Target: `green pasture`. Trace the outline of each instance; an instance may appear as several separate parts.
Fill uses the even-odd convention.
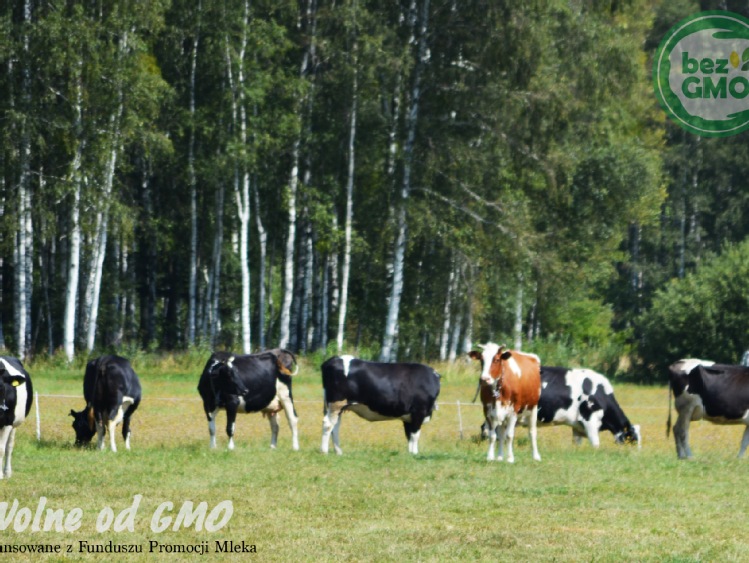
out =
[[[195,387],[202,365],[156,369],[138,365],[145,397],[133,420],[132,451],[107,452],[74,448],[69,410],[82,408],[81,388],[82,370],[41,367],[32,373],[39,397],[42,442],[36,443],[34,415],[18,432],[12,479],[0,483],[3,501],[36,511],[40,496],[47,499],[46,508],[83,511],[78,531],[67,532],[0,529],[0,545],[59,546],[72,552],[42,556],[46,560],[159,560],[366,561],[590,561],[749,561],[749,541],[746,530],[749,461],[735,460],[742,429],[698,423],[691,428],[695,462],[677,461],[672,440],[665,437],[668,395],[665,387],[616,386],[618,399],[631,420],[642,425],[643,448],[616,446],[610,433],[603,434],[601,449],[573,445],[569,428],[544,428],[539,431],[540,464],[532,461],[525,429],[519,429],[515,465],[485,462],[486,444],[476,440],[482,413],[471,401],[475,388],[475,366],[439,367],[444,379],[440,408],[422,431],[419,456],[409,456],[400,422],[367,423],[350,414],[344,416],[341,434],[344,456],[319,454],[322,408],[318,366],[304,363],[293,388],[300,420],[300,452],[291,452],[289,428],[282,416],[278,450],[269,450],[269,424],[259,414],[238,417],[234,452],[225,451],[224,414],[219,415],[218,449],[209,451],[207,427]],[[196,530],[194,525],[157,532],[150,529],[155,510],[167,501],[175,507],[161,515],[175,517],[185,501],[206,502],[209,510],[230,499],[234,512],[226,525],[217,531]],[[132,519],[132,530],[96,532],[96,519],[109,506],[114,516],[133,506],[135,495],[143,495]],[[110,540],[116,545],[139,545],[144,553],[125,556],[80,552],[80,542],[107,545]],[[148,553],[152,541],[164,546],[208,546],[208,555]],[[256,553],[231,555],[216,552],[216,541],[255,546]],[[15,554],[9,560],[36,560],[40,556]]]

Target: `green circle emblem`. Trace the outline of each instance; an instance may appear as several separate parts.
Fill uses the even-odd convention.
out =
[[[670,118],[686,130],[698,135],[709,137],[719,137],[737,134],[749,128],[749,19],[731,12],[721,11],[709,11],[696,14],[679,22],[665,35],[656,52],[653,67],[654,89],[659,102]]]

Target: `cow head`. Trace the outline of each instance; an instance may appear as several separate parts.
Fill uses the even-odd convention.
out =
[[[632,425],[626,427],[623,431],[615,435],[615,440],[617,444],[635,444],[639,447],[641,446],[641,442],[640,425]]]
[[[481,362],[481,372],[480,383],[495,385],[501,377],[502,373],[502,363],[511,357],[510,351],[505,349],[505,345],[499,345],[492,343],[488,343],[482,346],[478,345],[483,351],[471,351],[468,356]]]
[[[277,356],[277,365],[280,373],[284,375],[295,376],[298,372],[299,366],[295,357],[294,354],[287,350],[283,349],[270,350]]]
[[[88,406],[81,411],[77,412],[71,409],[70,414],[73,418],[72,426],[76,434],[75,446],[82,446],[90,443],[93,437],[96,432],[96,428],[94,418],[93,407]]]
[[[11,366],[3,360],[3,362],[0,366],[0,381],[3,385],[0,385],[0,410],[8,410],[7,400],[13,401],[16,396],[15,392],[15,388],[26,383],[26,376],[22,373]],[[3,364],[8,367],[3,370]]]
[[[215,392],[231,395],[245,395],[249,392],[238,373],[237,369],[233,363],[236,357],[232,356],[225,361],[216,360],[209,368],[209,373],[211,384]]]

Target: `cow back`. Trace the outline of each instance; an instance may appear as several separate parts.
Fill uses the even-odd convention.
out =
[[[84,376],[84,397],[88,404],[94,405],[95,409],[114,408],[121,402],[123,397],[130,397],[136,402],[140,402],[142,391],[140,381],[128,359],[114,355],[105,355],[88,362]]]

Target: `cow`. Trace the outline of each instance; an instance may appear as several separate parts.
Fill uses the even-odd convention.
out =
[[[542,425],[556,425],[563,424],[572,427],[574,441],[579,444],[583,437],[587,437],[593,447],[599,447],[600,443],[599,430],[611,431],[617,444],[641,444],[640,425],[632,425],[615,398],[613,387],[608,379],[601,374],[589,369],[541,366],[541,381],[542,389],[538,407],[538,423]],[[527,420],[523,420],[524,425],[528,424]]]
[[[141,384],[128,359],[115,355],[105,355],[88,361],[84,375],[83,388],[86,407],[79,413],[71,409],[70,414],[73,418],[72,426],[76,434],[76,445],[82,446],[90,443],[95,433],[98,435],[97,446],[99,450],[105,449],[104,439],[105,431],[109,433],[110,448],[113,453],[117,451],[115,436],[117,424],[122,423],[122,434],[126,449],[130,451],[130,442],[131,432],[130,427],[131,417],[140,404],[142,396]]]
[[[529,433],[531,441],[533,460],[541,461],[537,446],[537,420],[538,404],[541,393],[540,366],[540,359],[535,355],[507,349],[494,343],[488,343],[480,347],[482,351],[471,351],[468,356],[481,362],[481,381],[480,394],[485,416],[489,426],[489,435],[490,443],[486,460],[493,461],[498,428],[499,430],[499,453],[497,460],[501,461],[504,456],[504,447],[507,446],[507,462],[514,463],[513,444],[515,427],[519,417],[528,412],[529,420]]]
[[[269,419],[271,430],[271,448],[276,449],[279,429],[277,414],[284,409],[292,434],[292,446],[295,451],[299,449],[297,424],[298,420],[293,402],[291,378],[298,372],[298,366],[295,356],[289,351],[282,349],[273,349],[261,353],[246,355],[237,355],[227,352],[216,352],[211,355],[204,368],[198,384],[198,390],[201,396],[209,427],[210,448],[216,448],[216,417],[219,409],[225,409],[227,417],[226,433],[229,439],[228,450],[236,448],[233,440],[237,412],[249,413],[260,412]]]
[[[384,363],[361,360],[349,355],[331,357],[321,365],[324,399],[324,412],[321,449],[323,453],[328,454],[330,437],[332,433],[335,452],[341,455],[340,438],[341,415],[345,411],[351,411],[368,421],[402,420],[410,454],[418,454],[418,441],[423,423],[429,421],[434,410],[440,390],[440,375],[431,367],[417,363]]]
[[[742,424],[746,426],[742,438],[738,457],[742,458],[749,443],[749,367],[714,363],[710,361],[695,359],[684,359],[676,362],[669,367],[669,415],[667,425],[667,436],[671,423],[671,409],[670,404],[672,392],[675,399],[675,406],[678,413],[677,421],[673,428],[678,459],[692,459],[688,433],[690,422],[703,419],[718,424]]]
[[[14,446],[16,428],[23,423],[30,411],[32,402],[33,389],[30,375],[26,371],[22,363],[17,358],[6,356],[0,356],[0,465],[3,469],[0,473],[0,479],[12,477],[12,454]]]
[[[542,426],[553,425],[566,425],[572,428],[574,442],[579,445],[586,436],[593,447],[600,447],[600,429],[611,431],[617,444],[636,444],[641,447],[640,426],[631,424],[613,394],[613,387],[607,378],[601,374],[589,369],[541,366],[541,382],[542,390],[538,405],[538,424]],[[482,438],[489,437],[488,423],[484,422],[481,428]],[[529,426],[529,418],[526,413],[518,422],[525,427]]]

